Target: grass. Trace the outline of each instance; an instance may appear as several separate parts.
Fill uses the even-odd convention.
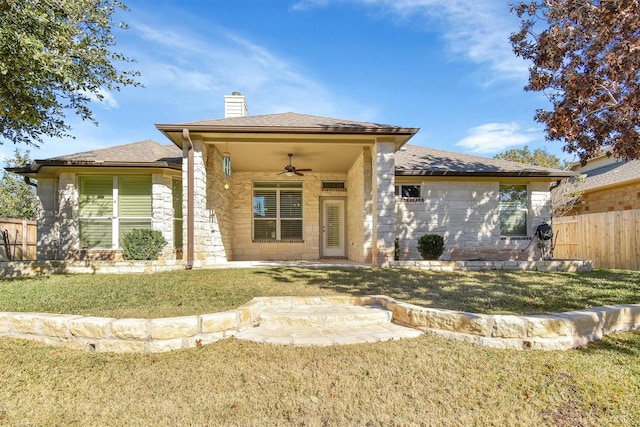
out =
[[[233,269],[178,271],[146,275],[85,275],[47,276],[0,280],[0,311],[43,312],[115,317],[135,317],[152,318],[211,313],[237,308],[254,297],[286,295],[301,296],[347,294],[355,295],[384,294],[402,301],[427,306],[464,311],[498,314],[545,314],[603,305],[640,302],[640,272],[600,270],[588,273],[547,273],[520,271],[456,272],[447,273],[388,269],[323,269],[276,268],[272,269]]]
[[[294,426],[355,425],[359,426],[478,425],[634,426],[640,419],[640,333],[626,333],[608,337],[584,349],[564,352],[523,352],[489,349],[429,336],[395,342],[331,347],[295,347],[263,345],[229,339],[197,349],[154,355],[85,353],[18,340],[0,338],[0,425],[161,426],[185,425]]]
[[[296,347],[263,345],[231,339],[199,348],[155,355],[87,353],[0,337],[0,425],[161,426],[169,425],[288,426],[355,425],[359,426],[478,425],[631,426],[640,424],[640,332],[615,334],[581,349],[564,352],[515,351],[490,349],[430,336],[394,342],[330,347]],[[213,312],[234,308],[259,295],[384,294],[417,304],[469,311],[499,313],[546,313],[606,304],[639,302],[640,273],[615,271],[551,274],[521,272],[435,273],[398,270],[340,270],[254,269],[176,272],[145,276],[59,276],[0,280],[0,311],[41,311],[112,316],[156,317]]]

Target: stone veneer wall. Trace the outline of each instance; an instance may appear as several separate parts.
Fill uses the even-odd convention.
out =
[[[347,250],[348,258],[353,261],[357,262],[370,264],[372,261],[371,255],[373,222],[372,213],[372,166],[371,151],[369,147],[364,147],[362,153],[354,163],[347,174],[348,199],[347,204],[347,217],[346,222],[349,230],[348,237]]]
[[[152,221],[151,228],[161,232],[167,243],[161,255],[163,259],[175,259],[173,224],[173,212],[172,177],[168,175],[158,174],[152,174]]]
[[[215,264],[233,259],[233,217],[232,200],[234,195],[231,190],[231,183],[233,175],[226,181],[222,169],[222,161],[223,157],[222,153],[213,146],[209,146],[206,166],[207,172],[207,205],[211,226],[211,239],[206,260],[206,264]],[[229,185],[229,189],[224,188],[225,183]]]
[[[121,319],[57,314],[0,312],[0,336],[35,340],[50,345],[59,345],[81,350],[107,352],[157,353],[201,346],[234,335],[243,328],[252,327],[262,308],[266,306],[326,305],[378,305],[393,313],[393,322],[436,335],[489,347],[522,350],[565,350],[581,346],[614,332],[636,330],[640,328],[640,304],[625,304],[593,308],[550,315],[533,315],[527,316],[478,314],[424,307],[400,302],[386,296],[336,297],[280,297],[256,298],[236,310],[206,315],[151,319]]]
[[[58,181],[53,178],[39,178],[37,190],[38,203],[37,216],[37,235],[36,258],[40,260],[57,258],[58,254],[59,238],[59,223],[56,218],[58,191]]]
[[[445,238],[445,252],[440,259],[447,260],[464,260],[483,259],[488,260],[533,259],[536,247],[532,244],[526,252],[521,251],[530,243],[531,239],[500,237],[499,205],[499,182],[481,181],[456,181],[424,180],[422,184],[422,198],[414,201],[396,201],[395,208],[396,218],[395,231],[399,241],[401,260],[421,259],[417,246],[417,239],[424,234],[439,234]],[[537,226],[544,220],[549,220],[551,216],[550,194],[547,190],[548,182],[529,182],[529,204],[528,223],[529,235],[532,236]]]
[[[233,260],[240,261],[265,260],[317,260],[320,255],[320,197],[334,197],[343,195],[347,198],[347,193],[340,193],[332,191],[322,191],[322,180],[328,180],[332,181],[339,180],[343,181],[347,179],[346,174],[328,173],[316,173],[293,177],[261,172],[234,172],[231,186],[233,211]],[[252,241],[253,206],[252,181],[303,181],[303,241]],[[348,229],[346,234],[351,235],[352,231]]]
[[[372,256],[374,265],[385,266],[394,259],[394,240],[396,235],[395,224],[395,197],[394,193],[395,173],[395,143],[378,141],[375,146],[374,161],[375,176],[373,190],[373,251]]]

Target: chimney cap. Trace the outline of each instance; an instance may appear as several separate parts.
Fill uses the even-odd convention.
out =
[[[232,94],[234,96],[240,96],[242,95],[241,92],[237,91],[233,91]]]

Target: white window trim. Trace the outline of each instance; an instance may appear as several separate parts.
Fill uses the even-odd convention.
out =
[[[94,249],[98,250],[103,249],[107,249],[116,250],[121,248],[119,240],[120,224],[120,220],[149,220],[150,224],[153,224],[153,211],[150,217],[118,216],[119,182],[119,176],[112,176],[112,198],[113,196],[111,216],[97,217],[87,217],[81,216],[78,210],[78,227],[81,221],[100,220],[110,220],[112,228],[112,242],[111,247],[93,247],[85,248],[80,246],[81,237],[78,229],[78,244],[81,249]],[[91,177],[101,177],[106,178],[110,176],[106,175],[81,175],[77,177],[78,197],[81,197],[80,190],[80,182],[82,178]],[[125,178],[146,177],[148,175],[132,175],[130,176],[121,176]],[[153,182],[152,180],[151,195],[153,201]]]
[[[501,201],[500,198],[500,187],[503,185],[521,185],[526,187],[526,200],[527,206],[523,209],[518,209],[517,211],[525,212],[526,217],[525,226],[525,233],[521,235],[508,235],[503,233],[502,227],[500,227],[500,235],[501,239],[521,239],[529,237],[529,225],[531,218],[532,213],[531,208],[531,192],[529,184],[518,184],[505,182],[501,182],[499,185],[499,192],[498,190],[499,198],[498,202],[499,206],[499,216],[501,216],[502,212],[500,208]],[[501,222],[499,219],[499,223],[501,226]]]
[[[278,242],[282,241],[289,242],[304,242],[304,198],[303,185],[299,187],[258,187],[259,190],[271,190],[276,191],[276,217],[264,219],[255,218],[254,215],[254,205],[253,207],[256,187],[253,185],[257,182],[272,183],[271,181],[257,181],[252,183],[251,204],[251,215],[252,237],[252,241],[257,242]],[[302,221],[301,234],[301,238],[289,239],[282,239],[281,234],[281,222],[282,220],[280,212],[280,193],[282,190],[289,191],[300,191],[302,201],[301,212],[302,216],[298,218],[284,218],[284,220],[298,220]],[[256,220],[260,221],[275,220],[276,224],[276,234],[275,239],[265,239],[261,238],[257,239],[255,236],[255,224]]]

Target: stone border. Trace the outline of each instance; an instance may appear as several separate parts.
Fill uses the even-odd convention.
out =
[[[198,347],[233,336],[242,329],[251,327],[258,321],[261,309],[266,306],[331,305],[376,305],[393,312],[393,322],[428,333],[489,347],[522,350],[567,350],[597,340],[610,333],[640,329],[640,304],[628,304],[600,307],[549,315],[516,316],[512,315],[486,315],[423,307],[397,301],[387,296],[336,297],[257,297],[235,310],[196,316],[148,319],[119,319],[60,314],[0,312],[0,337],[31,339],[50,345],[64,346],[81,350],[103,352],[131,352],[149,354]]]
[[[183,260],[125,261],[79,261],[48,260],[44,261],[24,261],[0,262],[0,275],[3,277],[13,277],[47,275],[56,274],[111,274],[134,273],[153,273],[165,271],[181,270],[185,270],[185,264]]]
[[[403,268],[418,269],[436,271],[475,271],[498,270],[523,270],[553,272],[588,272],[593,270],[593,264],[591,260],[559,260],[537,261],[500,260],[488,261],[441,261],[437,260],[429,261],[420,260],[420,261],[411,260],[407,261],[394,261],[390,263],[390,268]]]
[[[185,269],[185,262],[181,260],[143,261],[78,261],[49,260],[45,261],[26,261],[0,262],[0,277],[14,277],[59,274],[111,274],[134,273],[152,273]],[[395,268],[419,269],[435,271],[448,271],[525,270],[553,272],[557,271],[580,272],[593,270],[593,263],[589,260],[553,260],[549,261],[392,261],[388,267]],[[270,267],[288,265],[286,261],[272,263],[262,262],[254,267]],[[312,267],[329,268],[337,266],[319,264]],[[306,264],[296,265],[295,260],[291,266],[310,267]],[[224,267],[233,268],[238,267],[232,262]],[[222,265],[212,265],[204,268],[216,268]],[[373,266],[364,266],[374,268]]]
[[[513,315],[486,315],[423,307],[399,302],[387,297],[381,296],[378,302],[384,307],[393,312],[393,321],[399,324],[416,328],[428,333],[494,348],[525,350],[565,350],[578,347],[597,340],[610,333],[635,330],[640,329],[640,304],[626,304],[591,308],[582,310],[546,315],[517,316]]]

